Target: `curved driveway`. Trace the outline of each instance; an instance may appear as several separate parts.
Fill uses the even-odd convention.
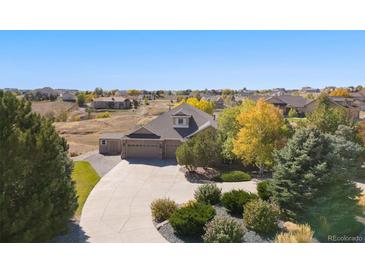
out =
[[[123,160],[104,176],[94,188],[90,194],[84,206],[81,217],[80,225],[90,242],[166,242],[153,225],[149,206],[154,199],[168,197],[174,200],[178,203],[182,203],[193,198],[193,193],[198,184],[194,184],[187,181],[184,174],[174,162],[158,160],[132,161],[130,162]],[[249,191],[256,191],[256,181],[236,183],[226,183],[218,184],[225,192],[234,188],[240,188]]]

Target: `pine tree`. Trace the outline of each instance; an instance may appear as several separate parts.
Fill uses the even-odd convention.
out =
[[[58,135],[50,121],[32,112],[30,103],[23,100],[19,100],[14,96],[0,91],[0,214],[0,242],[46,242],[59,233],[66,231],[68,221],[72,217],[77,205],[76,195],[73,183],[71,179],[72,162],[67,156],[68,145],[65,140]]]
[[[356,170],[360,168],[363,148],[359,145],[350,141],[343,136],[325,134],[314,128],[302,128],[297,131],[293,137],[282,150],[276,153],[273,180],[273,192],[274,198],[288,218],[300,222],[307,222],[315,229],[317,237],[323,240],[330,234],[357,234],[359,226],[354,218],[362,214],[356,200],[361,192],[353,181]]]

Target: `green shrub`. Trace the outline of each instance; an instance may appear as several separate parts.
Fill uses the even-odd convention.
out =
[[[228,182],[233,182],[250,181],[251,179],[251,175],[242,171],[230,171],[228,172],[224,172],[217,178],[219,181]]]
[[[247,228],[255,231],[260,234],[268,235],[276,232],[277,228],[277,224],[280,212],[277,206],[261,199],[257,199],[250,202],[245,205],[243,214],[244,222]]]
[[[176,234],[183,236],[200,237],[203,233],[205,224],[209,222],[215,215],[215,209],[211,205],[207,205],[202,203],[197,202],[181,208],[177,210],[173,213],[169,219],[170,224],[174,229]]]
[[[167,220],[178,208],[177,204],[173,201],[167,198],[165,199],[157,199],[152,202],[150,207],[151,209],[153,219],[157,222],[161,222]]]
[[[216,217],[205,226],[205,233],[203,237],[204,242],[209,243],[237,243],[242,242],[242,238],[244,234],[244,229],[242,225],[237,222],[232,218],[228,217]]]
[[[292,108],[291,107],[288,113],[288,117],[292,118],[297,117],[298,117],[298,111],[297,113],[296,109]]]
[[[272,195],[270,188],[270,184],[272,182],[269,180],[266,180],[262,181],[257,184],[257,188],[258,196],[263,200],[268,201]]]
[[[194,197],[197,201],[202,203],[214,205],[219,203],[221,198],[221,189],[219,188],[214,184],[205,184],[200,186],[196,189],[194,193]]]
[[[258,198],[256,194],[249,193],[243,190],[232,190],[232,191],[224,193],[222,197],[222,203],[225,208],[232,214],[237,215],[242,215],[244,205],[250,201]]]

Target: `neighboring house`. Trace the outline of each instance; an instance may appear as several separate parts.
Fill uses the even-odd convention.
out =
[[[265,96],[256,95],[252,96],[247,97],[252,100],[256,101],[261,98],[262,98],[267,102],[272,104],[282,110],[283,114],[287,115],[290,109],[295,109],[299,114],[303,115],[311,111],[312,110],[309,110],[307,106],[313,101],[305,98],[301,96],[285,95],[269,96]]]
[[[314,93],[319,93],[320,91],[320,89],[316,88],[308,87],[304,87],[300,90],[303,92]]]
[[[45,100],[49,100],[53,101],[57,99],[60,95],[60,92],[57,90],[53,89],[49,87],[43,87],[45,88],[35,89],[25,94],[25,97],[31,100],[40,101]]]
[[[340,107],[346,110],[348,117],[355,120],[361,118],[361,113],[364,108],[364,104],[360,101],[352,98],[346,97],[329,96],[329,102],[335,107]],[[306,106],[307,111],[310,112],[314,111],[315,109],[318,105],[318,98],[317,100],[313,100],[311,103]]]
[[[351,98],[358,100],[365,103],[365,91],[359,91],[357,92],[352,92],[349,94]]]
[[[183,103],[161,115],[144,126],[141,126],[134,130],[124,135],[120,134],[104,134],[99,140],[99,151],[103,154],[121,154],[122,159],[131,158],[143,158],[166,159],[175,159],[175,153],[177,148],[181,143],[203,130],[211,127],[217,129],[217,124],[214,117],[186,103]]]
[[[91,104],[92,107],[96,109],[127,109],[131,108],[131,103],[129,99],[124,97],[98,97],[100,98],[95,98]]]
[[[62,101],[69,102],[75,102],[77,101],[77,97],[73,94],[69,93],[64,93],[60,95],[60,99],[61,97]]]
[[[224,103],[224,99],[220,96],[218,97],[214,100],[215,108],[218,109],[223,109],[225,107]]]
[[[201,96],[201,100],[203,100],[207,101],[212,102],[214,103],[214,107],[217,109],[223,109],[225,107],[224,102],[224,98],[223,100],[222,96],[208,96],[206,95],[202,97]]]

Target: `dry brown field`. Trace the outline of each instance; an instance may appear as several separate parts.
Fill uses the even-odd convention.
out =
[[[110,118],[96,119],[85,120],[70,122],[55,122],[54,124],[60,135],[66,138],[70,147],[69,152],[73,154],[79,154],[98,149],[98,141],[100,136],[105,133],[126,132],[135,128],[136,126],[145,124],[169,109],[170,101],[166,100],[156,100],[152,101],[149,101],[150,105],[141,105],[136,111],[130,110],[115,111],[110,112],[111,116]]]

